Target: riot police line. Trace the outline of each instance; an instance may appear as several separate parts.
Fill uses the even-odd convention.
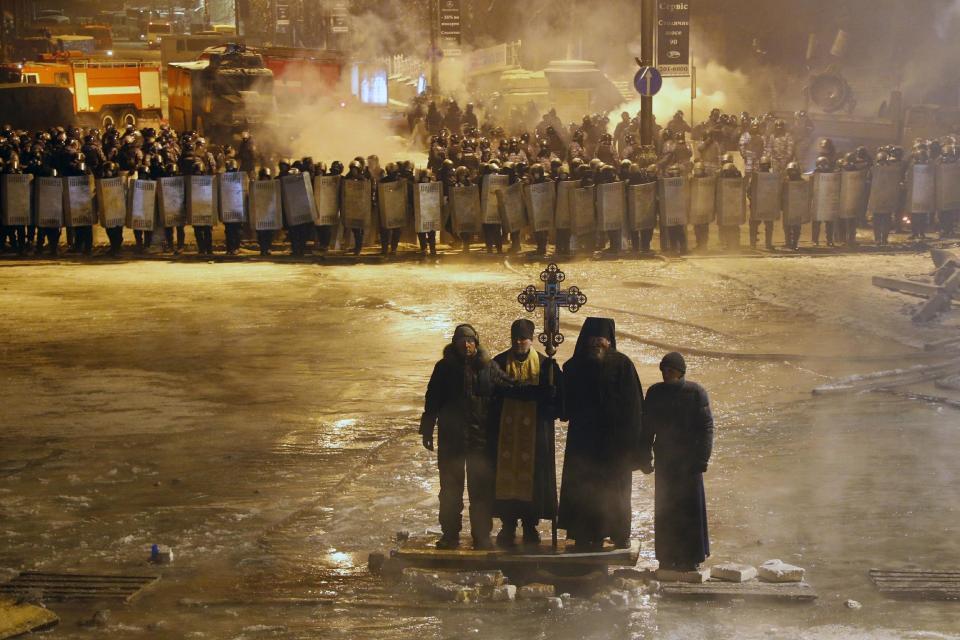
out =
[[[224,225],[228,252],[236,253],[245,230],[255,233],[263,254],[268,254],[277,233],[286,228],[294,255],[304,255],[311,239],[319,252],[327,252],[340,227],[354,236],[353,253],[360,254],[366,229],[379,229],[382,253],[396,253],[402,231],[419,233],[422,250],[436,253],[436,234],[446,228],[468,250],[471,242],[483,242],[489,252],[502,252],[504,233],[518,250],[523,234],[530,232],[538,247],[534,254],[546,255],[551,235],[558,255],[571,255],[575,238],[579,249],[621,251],[624,236],[635,250],[650,251],[654,230],[660,230],[663,249],[686,253],[688,227],[693,229],[697,249],[708,249],[712,225],[716,225],[722,249],[731,250],[740,246],[741,226],[749,224],[752,245],[763,226],[767,247],[772,249],[774,223],[782,224],[786,248],[798,249],[801,226],[812,225],[811,241],[818,244],[823,226],[828,244],[853,244],[856,230],[870,214],[879,245],[884,244],[898,212],[909,213],[912,221],[933,215],[955,217],[960,207],[960,163],[948,162],[902,165],[883,159],[868,169],[846,168],[835,171],[822,158],[813,174],[803,175],[796,163],[790,163],[784,176],[773,172],[763,158],[757,171],[745,177],[728,161],[717,175],[706,171],[699,162],[688,176],[674,165],[660,177],[633,164],[621,174],[607,164],[575,164],[573,177],[563,165],[554,177],[536,164],[526,176],[518,176],[513,165],[485,164],[475,177],[463,167],[442,170],[439,182],[426,170],[414,175],[392,163],[377,181],[355,160],[345,176],[330,170],[317,176],[288,167],[275,180],[266,169],[253,177],[233,167],[224,173],[161,177],[154,180],[132,175],[37,176],[23,173],[4,173],[0,182],[0,209],[5,235],[22,239],[31,225],[37,227],[36,251],[46,245],[55,256],[62,229],[69,228],[82,251],[90,252],[93,226],[104,227],[113,251],[119,250],[125,228],[134,231],[138,246],[149,245],[152,233],[194,227],[200,254],[212,254],[212,227]]]
[[[737,249],[742,225],[749,224],[752,246],[763,226],[766,246],[772,249],[774,224],[782,223],[786,248],[798,249],[801,227],[811,224],[811,240],[818,245],[823,226],[828,244],[851,243],[870,215],[878,245],[886,243],[889,231],[906,212],[918,236],[935,215],[952,226],[960,206],[960,165],[955,144],[938,147],[934,162],[920,144],[906,161],[895,147],[881,149],[874,160],[859,150],[840,159],[824,144],[814,172],[805,176],[794,161],[780,174],[765,156],[744,176],[726,153],[716,171],[702,161],[652,164],[624,160],[616,167],[598,158],[587,163],[575,156],[566,163],[550,153],[528,166],[509,139],[504,153],[480,159],[465,152],[457,160],[434,154],[427,169],[416,170],[411,162],[388,163],[383,169],[376,155],[354,158],[345,171],[341,162],[280,161],[274,173],[246,135],[238,150],[210,145],[194,132],[178,134],[167,127],[137,131],[129,127],[121,132],[111,127],[103,134],[69,128],[31,134],[4,129],[0,134],[2,240],[21,254],[31,247],[55,254],[64,228],[72,251],[91,253],[95,225],[105,228],[112,255],[121,251],[124,229],[132,229],[138,252],[151,245],[154,233],[163,232],[163,247],[169,251],[183,250],[186,225],[193,226],[200,255],[213,253],[212,229],[223,224],[227,254],[237,254],[244,236],[255,236],[262,254],[268,255],[281,230],[285,230],[293,256],[305,255],[312,240],[316,252],[327,253],[340,237],[356,256],[373,230],[378,232],[381,254],[396,254],[403,232],[416,232],[421,252],[436,254],[438,234],[447,231],[447,240],[469,250],[472,243],[482,242],[488,252],[502,252],[505,238],[516,252],[528,233],[536,245],[533,255],[546,256],[551,241],[560,257],[578,250],[620,252],[626,240],[635,251],[650,251],[655,230],[660,230],[662,250],[686,253],[690,226],[698,249],[707,250],[715,223],[722,249]],[[600,135],[597,151],[603,151],[612,136]]]

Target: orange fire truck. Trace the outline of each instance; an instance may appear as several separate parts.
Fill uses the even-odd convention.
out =
[[[73,94],[75,111],[82,122],[95,122],[98,126],[136,124],[141,118],[158,119],[162,118],[161,101],[160,65],[156,63],[128,62],[29,62],[24,64],[22,70],[22,82],[29,84],[49,84],[67,87]]]

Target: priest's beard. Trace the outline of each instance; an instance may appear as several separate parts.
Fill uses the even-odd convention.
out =
[[[599,362],[603,360],[608,350],[608,347],[600,346],[592,346],[588,348],[587,354],[591,361]]]
[[[520,362],[524,362],[529,356],[530,350],[525,351],[521,352],[515,349],[512,352],[514,359]]]

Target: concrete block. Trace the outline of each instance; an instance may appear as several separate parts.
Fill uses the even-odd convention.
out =
[[[710,577],[729,582],[740,583],[749,581],[757,577],[758,573],[756,568],[749,565],[734,563],[723,563],[710,567]]]
[[[709,568],[696,571],[657,570],[656,575],[657,579],[661,582],[680,582],[698,584],[703,583],[710,579],[711,573]]]
[[[518,597],[521,599],[538,599],[555,597],[555,588],[553,585],[540,583],[531,583],[521,587],[518,591]]]
[[[547,608],[551,611],[558,611],[564,609],[564,603],[562,599],[558,597],[551,597],[546,599]]]
[[[497,586],[493,588],[492,593],[491,600],[495,602],[510,602],[515,601],[517,594],[517,586],[507,584],[505,585]]]
[[[804,579],[805,569],[785,563],[778,559],[772,559],[767,561],[760,565],[758,573],[760,581],[771,583],[781,583],[800,582]]]

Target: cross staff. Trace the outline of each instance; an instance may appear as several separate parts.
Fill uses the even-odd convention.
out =
[[[543,291],[538,290],[531,284],[518,295],[518,301],[527,312],[533,312],[538,308],[542,307],[544,311],[544,322],[543,331],[539,336],[539,342],[544,345],[549,359],[548,366],[548,383],[552,388],[554,384],[553,375],[553,358],[559,345],[565,340],[560,330],[560,308],[565,307],[571,312],[575,312],[588,301],[586,297],[577,287],[572,286],[562,291],[559,286],[565,279],[565,275],[555,263],[551,263],[540,275],[540,280],[546,284]],[[557,517],[558,505],[555,504],[552,522],[552,545],[555,552],[558,546],[557,525]]]
[[[541,281],[545,283],[545,289],[541,291],[536,289],[535,285],[530,285],[518,295],[518,302],[529,312],[533,312],[538,308],[542,307],[544,311],[544,322],[543,331],[539,336],[539,342],[545,346],[548,357],[553,358],[559,345],[564,341],[564,337],[560,330],[560,308],[565,307],[571,312],[575,312],[588,301],[586,297],[577,287],[572,286],[565,290],[559,289],[559,284],[565,280],[565,275],[556,264],[552,263],[540,274]]]

